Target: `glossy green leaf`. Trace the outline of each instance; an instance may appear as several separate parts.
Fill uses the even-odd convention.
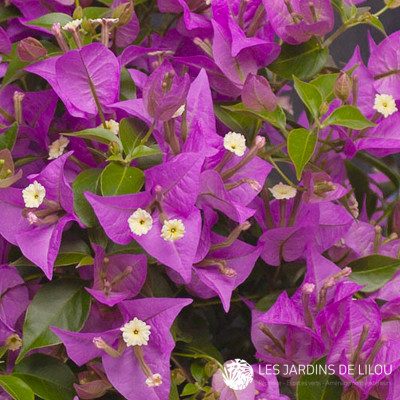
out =
[[[313,373],[307,373],[302,375],[297,386],[297,400],[340,400],[343,389],[340,378],[335,375],[329,373],[328,369],[326,374],[323,368],[327,368],[326,363],[326,357],[324,357],[314,363],[313,362],[314,369]]]
[[[2,80],[2,83],[1,88],[5,87],[7,85],[20,77],[24,72],[23,68],[24,68],[30,64],[30,62],[25,62],[21,61],[17,55],[16,50],[16,44],[13,44],[13,47],[10,61],[8,64],[6,72]]]
[[[333,89],[335,81],[339,75],[340,74],[325,74],[319,76],[313,80],[309,82],[310,84],[314,86],[318,89],[322,96],[323,101],[327,101],[329,104],[334,98]]]
[[[375,126],[375,124],[370,121],[362,114],[360,110],[353,106],[345,105],[338,108],[331,113],[326,119],[323,124],[324,127],[331,125],[337,125],[359,130]]]
[[[15,376],[9,375],[0,375],[0,386],[15,400],[34,400],[34,393],[30,387],[23,381],[19,378]]]
[[[104,196],[114,196],[139,192],[144,183],[144,175],[143,171],[137,168],[124,166],[118,163],[110,163],[103,171],[100,178],[101,182],[101,191]]]
[[[33,354],[23,359],[15,368],[13,374],[21,379],[30,386],[36,395],[45,400],[73,400],[75,393],[73,383],[76,381],[75,376],[67,365],[60,360],[47,355],[46,354]]]
[[[199,389],[196,384],[189,383],[187,384],[186,384],[182,391],[181,396],[188,396],[196,393],[200,390]]]
[[[154,155],[158,154],[162,154],[162,153],[159,149],[146,146],[142,145],[136,147],[130,155],[129,158],[132,160],[141,157],[145,157]]]
[[[112,132],[108,129],[100,128],[93,128],[91,129],[83,130],[78,132],[72,133],[63,133],[63,135],[68,136],[79,137],[85,139],[93,140],[102,143],[109,144],[115,141],[119,146],[122,150],[122,145],[120,139]]]
[[[141,120],[137,118],[125,118],[120,121],[119,129],[119,133],[123,148],[125,153],[128,157],[133,152],[135,148],[139,146],[141,141],[146,134],[148,132],[149,128],[146,123]]]
[[[84,7],[83,10],[83,16],[87,18],[88,19],[95,19],[103,17],[109,15],[111,15],[112,10],[106,7]]]
[[[82,222],[88,227],[92,227],[97,224],[97,219],[94,212],[92,208],[84,196],[84,192],[87,191],[96,194],[98,191],[100,179],[101,169],[89,169],[81,172],[75,180],[72,186],[74,194],[74,209],[77,215]]]
[[[387,34],[384,26],[380,20],[379,19],[379,18],[373,15],[371,15],[371,19],[369,23],[369,24],[377,29],[386,36],[387,36]]]
[[[233,112],[251,116],[262,120],[269,123],[274,126],[282,130],[286,130],[286,116],[282,108],[278,105],[274,111],[263,111],[259,112],[248,108],[242,103],[237,104],[232,106],[223,106],[223,108]]]
[[[317,135],[315,132],[309,131],[303,128],[299,128],[291,131],[288,136],[287,142],[287,146],[289,155],[295,166],[297,175],[297,179],[300,180],[302,172],[305,166],[312,156],[314,152],[316,146],[317,140]]]
[[[321,48],[321,47],[316,39],[312,39],[309,41],[299,45],[290,45],[286,43],[282,44],[280,56],[272,63],[268,67],[270,70],[283,78],[291,80],[293,75],[302,80],[309,79],[315,75],[324,67],[328,60],[329,56],[329,52],[327,48]]]
[[[2,150],[6,148],[10,150],[10,152],[13,148],[15,144],[17,136],[18,130],[18,124],[19,123],[15,122],[10,126],[9,126],[7,130],[0,134],[0,150]]]
[[[60,339],[50,330],[51,325],[64,329],[75,332],[80,330],[86,321],[90,307],[90,296],[88,292],[83,289],[84,282],[76,280],[63,279],[50,282],[41,287],[33,299],[27,310],[23,328],[23,345],[17,360],[18,363],[28,351],[34,349],[61,343]]]
[[[41,27],[48,30],[49,31],[51,31],[52,26],[54,23],[58,23],[62,26],[71,21],[72,21],[72,17],[66,14],[62,13],[50,13],[42,16],[36,19],[26,22],[26,25],[36,26]]]
[[[319,115],[319,110],[321,106],[323,100],[322,95],[316,86],[309,83],[303,82],[293,76],[294,82],[294,88],[302,101],[310,111],[312,116],[317,120]]]
[[[235,132],[243,134],[247,137],[252,137],[257,129],[257,118],[249,114],[239,113],[229,109],[232,106],[226,106],[218,104],[214,104],[214,110],[215,114],[220,121],[230,129]]]
[[[360,258],[350,262],[348,266],[352,269],[352,273],[349,278],[361,285],[366,285],[361,291],[368,292],[372,292],[378,290],[387,283],[400,268],[400,260],[382,255],[375,254]]]

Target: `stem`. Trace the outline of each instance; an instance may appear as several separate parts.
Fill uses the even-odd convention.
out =
[[[373,14],[373,16],[378,17],[390,8],[390,6],[393,2],[394,1],[390,1],[389,3],[384,6],[386,7],[384,7],[379,11],[377,13]]]
[[[155,121],[154,121],[148,131],[143,139],[141,140],[140,145],[144,145],[147,141],[151,135],[154,129],[155,125]]]
[[[324,47],[329,47],[335,39],[336,39],[343,33],[348,29],[349,25],[345,24],[343,24],[340,28],[331,35],[323,44]]]
[[[304,190],[304,188],[301,188],[294,184],[283,172],[278,166],[272,158],[273,157],[267,157],[267,159],[274,167],[277,171],[282,177],[289,185],[297,190]]]

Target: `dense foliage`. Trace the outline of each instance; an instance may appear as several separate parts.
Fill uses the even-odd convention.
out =
[[[399,0],[385,0],[376,14],[361,0],[110,0],[4,0],[0,6],[0,306],[0,399],[26,400],[119,399],[138,400],[218,399],[223,400],[352,400],[363,399],[398,400],[400,396],[400,173],[396,161],[400,146],[400,31],[387,36],[379,16],[399,6]],[[360,24],[381,32],[380,43],[369,36],[369,59],[363,60],[358,46],[346,65],[335,65],[329,47],[341,34]],[[253,380],[245,388],[233,389],[223,364],[232,359],[247,360]]]

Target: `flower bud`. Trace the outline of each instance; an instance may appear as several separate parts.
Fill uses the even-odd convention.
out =
[[[341,71],[338,77],[335,82],[333,90],[334,94],[336,97],[344,102],[347,101],[352,91],[352,83],[351,79],[347,74],[346,72],[342,71]]]
[[[73,14],[73,19],[82,19],[83,17],[83,10],[81,6],[77,6],[74,11]]]
[[[277,100],[275,95],[273,92],[267,79],[262,76],[251,74],[249,74],[244,84],[242,91],[242,100],[245,106],[256,111],[263,111],[265,110],[272,111],[276,108],[277,104]]]
[[[133,16],[134,12],[134,6],[132,1],[127,2],[129,3],[125,3],[120,5],[115,8],[113,14],[112,18],[118,18],[119,20],[118,26],[122,26],[127,24],[128,23],[129,23]]]
[[[35,61],[43,57],[47,54],[47,50],[43,46],[37,39],[31,37],[27,37],[19,42],[17,48],[17,54],[21,61],[26,62],[30,62]]]
[[[183,77],[178,76],[170,63],[166,59],[148,78],[143,90],[143,98],[144,104],[150,116],[160,121],[167,121],[171,119],[180,108],[185,103],[190,84],[190,80],[187,74]]]
[[[179,385],[183,383],[186,379],[184,374],[181,369],[173,369],[171,373],[171,379],[174,384]]]

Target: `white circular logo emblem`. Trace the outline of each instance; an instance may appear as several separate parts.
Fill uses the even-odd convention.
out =
[[[244,360],[240,359],[235,359],[225,363],[224,368],[223,379],[225,384],[230,388],[236,390],[242,390],[246,388],[253,380],[254,372],[250,364]]]

